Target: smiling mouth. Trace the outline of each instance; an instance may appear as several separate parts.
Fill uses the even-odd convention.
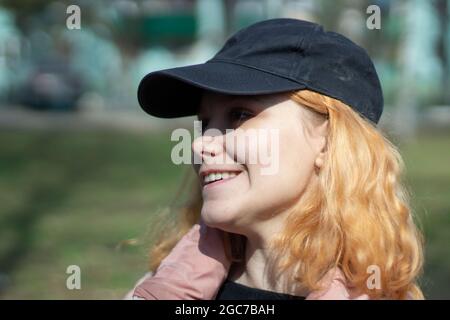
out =
[[[239,175],[242,171],[232,171],[228,172],[222,172],[212,173],[208,174],[203,177],[203,186],[215,185],[218,184],[223,183],[232,179]]]

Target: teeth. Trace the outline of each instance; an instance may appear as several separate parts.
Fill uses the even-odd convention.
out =
[[[238,174],[235,172],[222,172],[220,173],[211,173],[205,176],[204,179],[204,183],[207,183],[223,179],[223,180],[235,177]]]

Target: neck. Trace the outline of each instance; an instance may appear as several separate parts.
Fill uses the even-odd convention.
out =
[[[244,261],[233,266],[235,270],[232,280],[250,287],[258,288],[272,291],[275,289],[269,282],[266,267],[268,264],[270,256],[270,249],[264,246],[253,238],[247,237],[245,248],[245,254]]]
[[[273,261],[274,252],[272,250],[269,245],[271,240],[276,233],[272,232],[275,230],[280,232],[281,228],[275,229],[273,223],[269,226],[270,233],[264,232],[246,234],[247,239],[245,249],[245,256],[244,261],[233,265],[228,278],[233,281],[253,288],[257,288],[276,292],[302,296],[306,296],[308,292],[297,290],[299,289],[290,289],[284,286],[283,283],[288,283],[292,285],[292,281],[289,281],[285,276],[274,281],[273,277],[270,276],[274,274],[268,267]]]

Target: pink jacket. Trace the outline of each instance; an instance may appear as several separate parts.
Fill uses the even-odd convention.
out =
[[[194,225],[188,233],[181,239],[170,253],[162,262],[154,274],[149,273],[139,280],[134,289],[128,293],[125,299],[167,300],[175,300],[180,299],[209,300],[214,299],[222,282],[226,279],[230,265],[229,261],[226,257],[223,250],[216,250],[222,247],[221,231],[208,227],[202,223]],[[325,290],[313,292],[307,296],[306,300],[347,300],[352,299],[365,300],[370,299],[366,294],[355,296],[351,290],[346,287],[344,276],[340,270],[332,270],[321,280],[327,282]]]

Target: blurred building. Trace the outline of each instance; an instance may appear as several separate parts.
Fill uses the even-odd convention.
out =
[[[386,109],[391,121],[409,125],[398,130],[408,132],[415,129],[416,114],[433,105],[450,105],[450,95],[448,90],[450,67],[450,0],[416,1],[299,0],[125,0],[77,1],[81,11],[81,30],[70,30],[66,28],[68,1],[40,1],[5,1],[0,10],[0,101],[3,109],[19,105],[38,110],[77,110],[101,112],[115,110],[137,112],[136,89],[141,78],[150,71],[201,62],[209,59],[232,33],[255,22],[269,18],[284,17],[303,19],[320,23],[330,30],[341,32],[368,50],[374,61],[381,78],[386,102]],[[381,14],[381,30],[371,30],[366,27],[367,6],[377,4]],[[407,121],[398,121],[406,112],[411,118]]]

